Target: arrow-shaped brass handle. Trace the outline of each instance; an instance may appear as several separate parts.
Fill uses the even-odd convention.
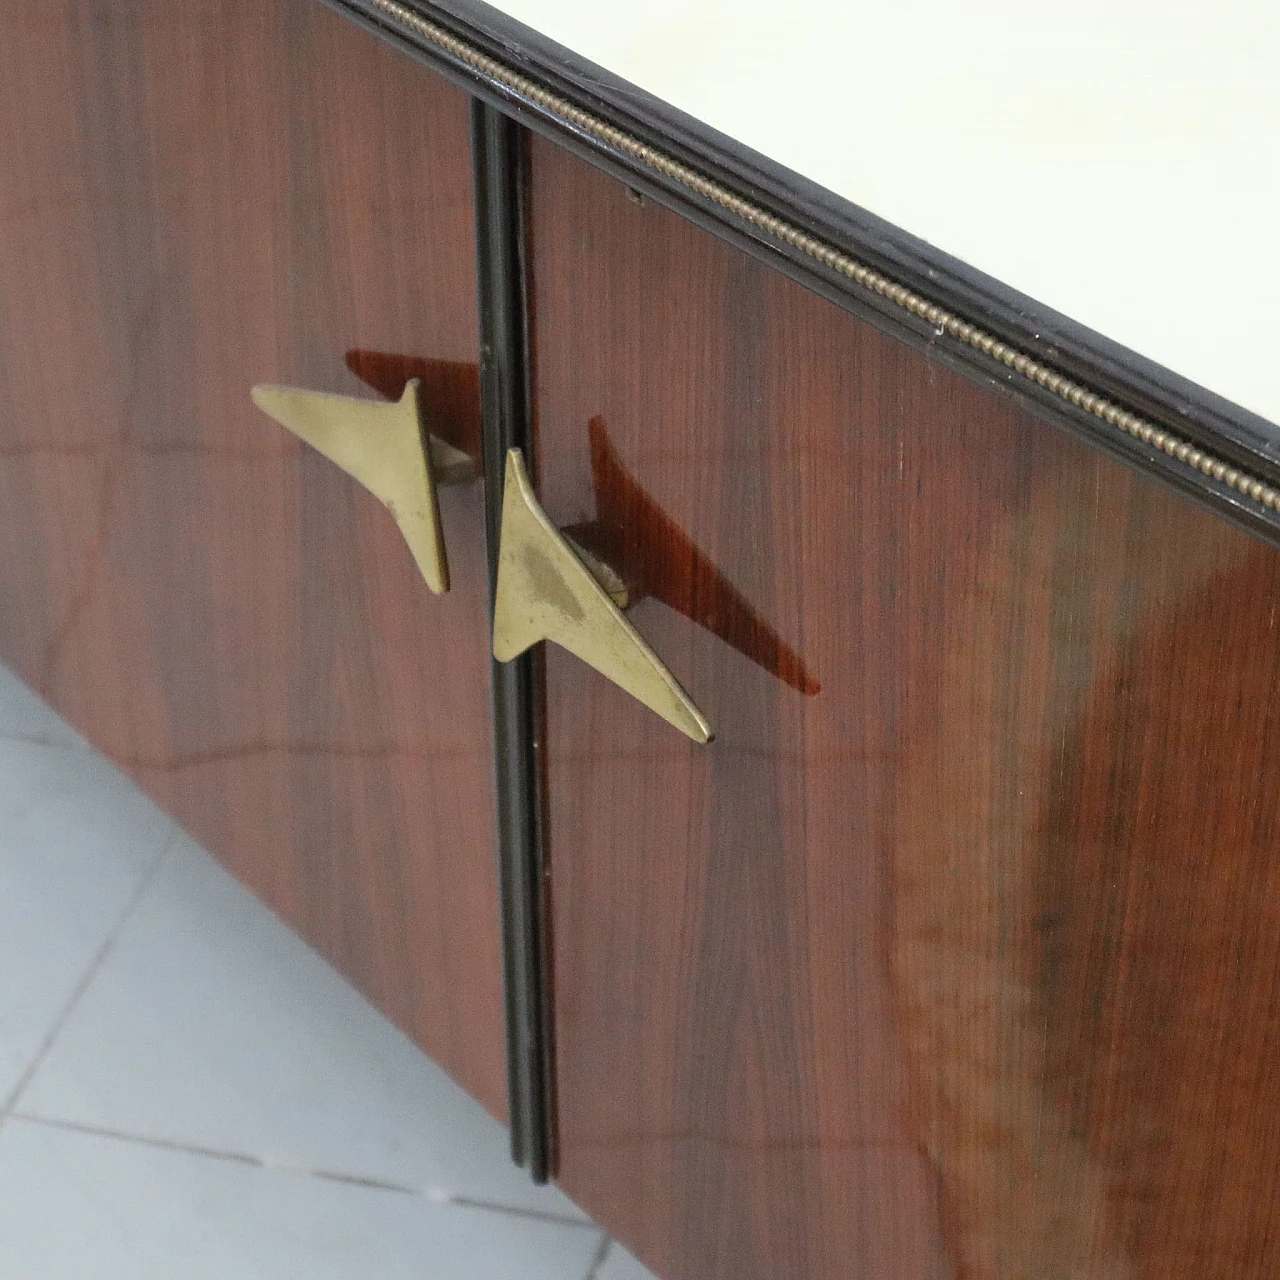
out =
[[[507,452],[494,624],[494,655],[502,663],[513,659],[540,640],[550,640],[575,654],[695,741],[707,744],[713,736],[710,726],[683,689],[621,611],[615,600],[626,601],[626,591],[619,576],[585,554],[576,552],[542,510],[533,493],[519,448]]]
[[[419,379],[412,379],[398,402],[369,400],[288,387],[259,385],[250,392],[256,405],[367,488],[392,513],[429,588],[437,594],[449,591],[449,574],[436,491],[437,484],[461,483],[474,478],[477,471],[471,457],[424,431]]]

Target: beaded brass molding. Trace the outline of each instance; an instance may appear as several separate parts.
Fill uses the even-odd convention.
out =
[[[874,268],[770,212],[682,162],[578,106],[394,0],[364,0],[371,8],[529,102],[692,192],[715,203],[775,239],[795,249],[951,337],[994,360],[1063,401],[1217,481],[1274,512],[1280,513],[1280,489],[1112,401],[899,283]]]

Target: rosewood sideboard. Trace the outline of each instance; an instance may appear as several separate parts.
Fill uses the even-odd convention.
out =
[[[1035,235],[990,192],[1020,174],[962,176],[936,119],[940,199],[955,183],[954,248],[904,175],[901,226],[836,187],[858,164],[767,153],[744,104],[741,135],[717,131],[715,53],[680,46],[676,9],[633,64],[570,6],[442,0],[0,0],[0,654],[511,1130],[515,1160],[560,1185],[664,1280],[1269,1280],[1280,1265],[1280,379],[1238,340],[1185,341],[1252,314],[1208,303],[1240,247],[1188,244],[1166,294],[1129,315],[1151,246],[1117,224],[1091,241],[1074,184]],[[810,121],[834,149],[870,149],[903,103],[884,116]],[[638,82],[688,64],[689,101],[668,101]],[[830,19],[843,31],[897,20],[857,4]],[[1143,201],[1159,242],[1164,194],[1147,187],[1108,196]],[[1102,260],[1115,291],[1070,291]],[[1278,172],[1275,148],[1252,156],[1263,186]],[[1277,270],[1267,245],[1247,305]]]

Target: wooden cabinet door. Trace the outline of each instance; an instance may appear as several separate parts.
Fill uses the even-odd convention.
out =
[[[441,491],[453,592],[431,597],[387,511],[325,459],[300,445],[249,403],[250,386],[267,381],[356,394],[397,396],[408,375],[424,378],[431,430],[479,458],[478,352],[467,97],[312,0],[1,2],[0,165],[0,654],[499,1116],[506,1113],[500,947],[495,865],[482,485]]]
[[[550,145],[534,141],[530,196],[539,491],[556,524],[609,521],[650,592],[630,616],[708,716],[718,738],[699,748],[562,650],[546,652],[546,791],[562,1186],[667,1280],[877,1280],[1273,1276],[1280,1267],[1276,1142],[1280,1119],[1280,678],[1280,554],[845,313]]]

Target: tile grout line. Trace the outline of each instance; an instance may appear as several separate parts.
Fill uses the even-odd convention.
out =
[[[14,1111],[22,1096],[51,1051],[59,1036],[116,944],[121,932],[154,880],[159,870],[177,845],[180,835],[176,829],[164,843],[150,866],[144,871],[136,888],[106,937],[92,957],[29,1063],[9,1093],[0,1104],[0,1129]]]
[[[7,1113],[8,1118],[24,1123],[208,1159],[230,1162],[288,1176],[309,1178],[420,1198],[432,1203],[497,1213],[583,1229],[599,1230],[595,1223],[537,1210],[523,1208],[369,1176],[293,1165],[229,1149],[219,1148],[158,1136],[134,1133],[74,1120],[43,1116],[14,1109]]]
[[[599,1280],[603,1272],[603,1268],[607,1261],[612,1250],[614,1242],[608,1235],[602,1232],[602,1238],[589,1267],[585,1280]]]
[[[0,731],[0,742],[13,743],[67,750],[73,750],[84,747],[83,741],[65,741],[58,738],[32,733],[5,731]]]
[[[158,1137],[133,1134],[107,1127],[79,1121],[54,1117],[47,1117],[15,1109],[7,1113],[11,1120],[72,1133],[113,1140],[217,1160],[257,1167],[266,1167],[265,1162],[260,1158],[229,1150],[210,1147]]]

